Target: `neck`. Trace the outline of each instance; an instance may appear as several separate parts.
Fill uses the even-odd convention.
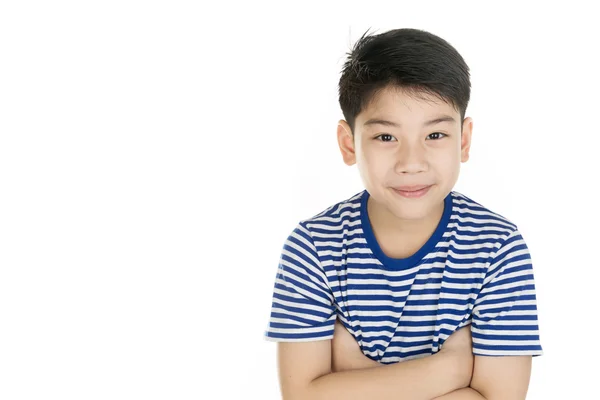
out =
[[[367,210],[372,228],[379,236],[394,237],[409,237],[414,238],[429,237],[432,235],[440,221],[444,210],[444,205],[443,201],[436,209],[435,212],[423,219],[410,219],[412,220],[402,219],[397,217],[384,207],[382,207],[373,201],[372,197],[369,197],[367,204]]]

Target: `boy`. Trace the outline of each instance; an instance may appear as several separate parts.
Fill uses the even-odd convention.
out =
[[[531,370],[531,357],[543,354],[539,338],[534,278],[529,250],[515,224],[454,190],[461,163],[468,161],[473,122],[465,113],[470,96],[469,68],[458,52],[442,38],[418,29],[397,29],[377,35],[363,36],[348,55],[339,84],[339,99],[345,120],[338,121],[337,136],[344,163],[357,166],[366,189],[299,223],[284,244],[276,278],[267,339],[278,342],[279,378],[283,399],[503,399],[525,399]]]

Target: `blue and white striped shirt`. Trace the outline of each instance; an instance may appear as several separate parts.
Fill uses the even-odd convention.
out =
[[[344,201],[340,202],[311,218],[299,222],[284,244],[276,276],[269,324],[265,334],[267,341],[313,341],[333,338],[336,316],[355,337],[365,355],[376,361],[386,364],[427,356],[438,352],[447,338],[458,329],[470,323],[474,354],[487,356],[542,355],[538,324],[534,277],[529,251],[516,225],[456,191],[450,192],[444,202],[444,212],[435,232],[417,252],[408,258],[394,259],[385,255],[377,243],[368,218],[366,205],[369,193],[365,190]]]

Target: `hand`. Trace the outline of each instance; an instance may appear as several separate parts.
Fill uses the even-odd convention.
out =
[[[332,341],[332,366],[333,372],[339,372],[349,370],[359,369],[379,366],[380,364],[364,355],[358,343],[354,337],[344,326],[340,321],[336,319],[334,330],[334,337]]]
[[[440,353],[446,354],[455,361],[456,369],[464,385],[464,387],[469,386],[472,378],[474,359],[472,349],[471,324],[470,324],[459,329],[450,335],[442,345]]]

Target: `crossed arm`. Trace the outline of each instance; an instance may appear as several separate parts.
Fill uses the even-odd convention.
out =
[[[413,400],[498,400],[524,400],[526,395],[531,371],[531,356],[490,357],[472,356],[470,326],[463,328],[453,334],[438,353],[426,357],[388,365],[383,365],[364,356],[353,337],[337,321],[334,339],[299,343],[278,343],[279,378],[283,400],[326,399]]]
[[[496,357],[474,356],[474,368],[471,382],[467,387],[459,389],[437,398],[435,400],[474,400],[478,399],[491,400],[501,399],[512,400],[521,400],[526,398],[530,377],[532,356],[508,356]]]

